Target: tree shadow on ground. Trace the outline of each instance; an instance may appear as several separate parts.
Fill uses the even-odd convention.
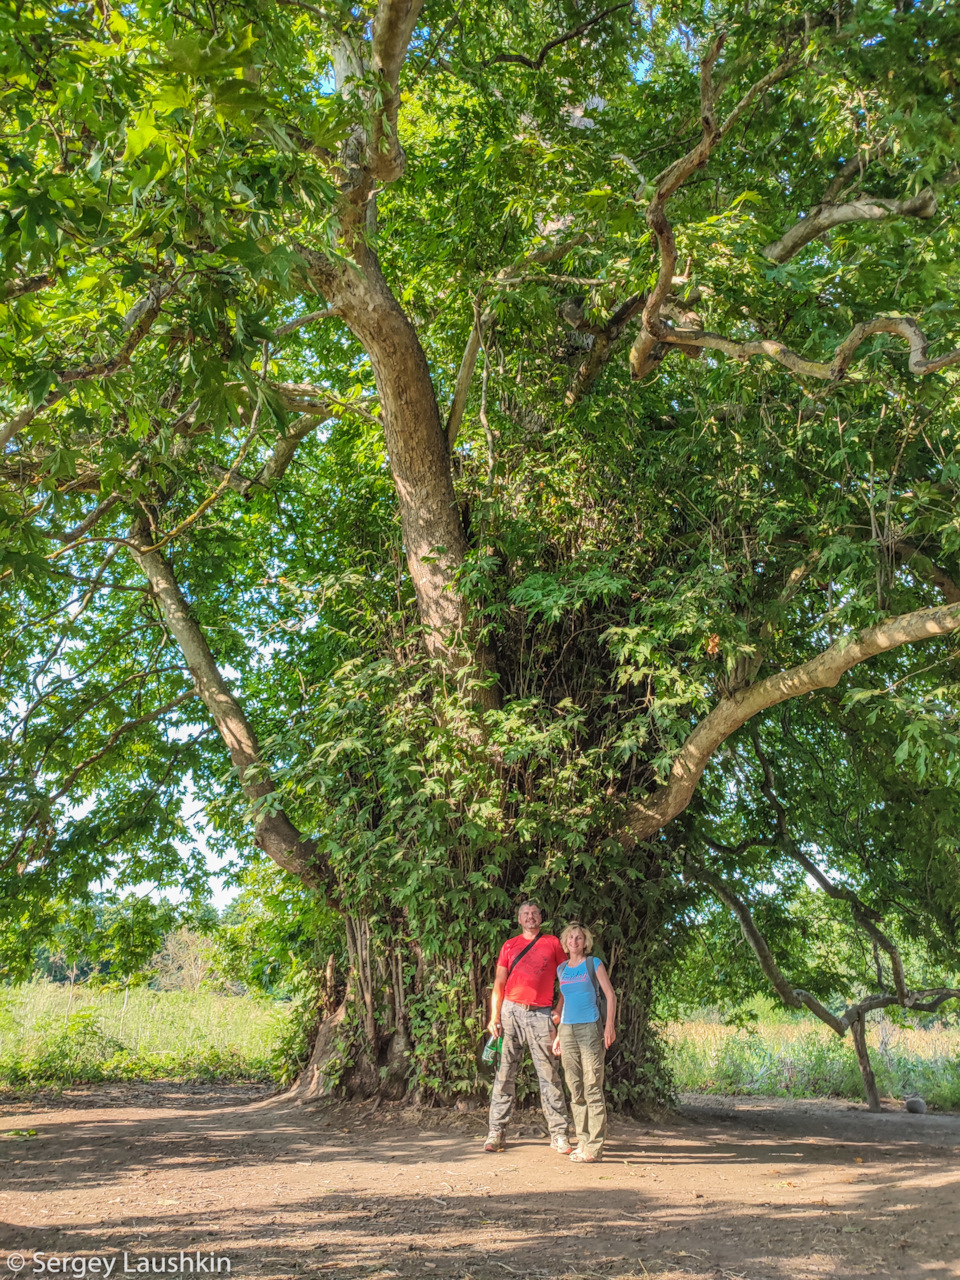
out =
[[[183,1097],[173,1106],[23,1113],[2,1127],[37,1134],[3,1139],[3,1205],[16,1209],[15,1222],[0,1231],[0,1251],[112,1255],[115,1276],[145,1257],[166,1275],[182,1250],[230,1258],[231,1274],[250,1276],[384,1277],[437,1275],[462,1278],[668,1275],[783,1280],[820,1276],[956,1277],[960,1241],[955,1229],[960,1176],[953,1150],[918,1143],[916,1127],[843,1125],[843,1117],[742,1109],[731,1116],[703,1107],[653,1125],[615,1124],[608,1162],[579,1168],[551,1154],[528,1116],[524,1133],[499,1157],[480,1156],[477,1140],[484,1116],[430,1118],[445,1127],[422,1130],[404,1111],[340,1106],[301,1110],[282,1097],[245,1105],[198,1106]]]

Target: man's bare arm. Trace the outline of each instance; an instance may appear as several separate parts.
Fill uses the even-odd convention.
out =
[[[488,1024],[488,1032],[497,1038],[501,1033],[500,1012],[505,984],[508,973],[506,966],[498,965],[496,971],[495,979],[492,991],[491,999],[490,1020]]]

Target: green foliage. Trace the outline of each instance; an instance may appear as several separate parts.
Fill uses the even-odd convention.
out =
[[[72,990],[38,981],[20,988],[7,988],[0,1003],[0,1084],[17,1089],[110,1081],[180,1079],[204,1081],[276,1079],[275,1048],[291,1033],[290,1005],[269,1006],[248,997],[217,996],[210,993],[167,993],[142,989],[124,992]]]
[[[49,971],[127,979],[207,892],[197,813],[213,827],[212,848],[236,859],[241,896],[218,935],[223,972],[258,992],[295,994],[306,1027],[318,1017],[317,972],[334,953],[342,998],[347,968],[368,964],[374,1041],[410,1029],[409,1079],[429,1097],[471,1092],[484,989],[519,899],[539,895],[554,925],[577,913],[595,928],[625,1002],[610,1089],[623,1106],[670,1092],[650,1019],[657,983],[682,972],[673,999],[741,1001],[758,989],[757,971],[683,865],[699,857],[743,890],[793,980],[826,999],[883,983],[844,913],[812,892],[776,832],[747,729],[715,755],[687,814],[646,847],[622,837],[624,811],[662,783],[708,710],[761,677],[799,665],[853,630],[942,601],[943,581],[960,581],[960,449],[953,370],[917,382],[887,335],[873,337],[845,383],[801,386],[777,365],[671,355],[653,378],[630,382],[622,342],[588,395],[574,394],[579,370],[617,307],[651,287],[659,266],[645,215],[660,173],[700,136],[699,59],[719,28],[728,36],[716,76],[719,116],[806,38],[794,70],[759,99],[669,207],[686,278],[676,285],[707,331],[778,343],[825,360],[853,325],[881,313],[916,313],[940,350],[960,333],[955,55],[960,13],[947,2],[843,4],[821,15],[787,2],[614,9],[573,40],[580,6],[505,3],[426,6],[401,77],[404,176],[367,199],[367,240],[418,338],[443,417],[476,315],[488,315],[481,361],[450,463],[469,548],[449,592],[494,653],[500,706],[480,718],[468,689],[427,659],[380,418],[390,401],[357,332],[338,315],[283,333],[287,323],[323,307],[307,280],[307,253],[343,266],[341,189],[360,160],[357,139],[384,107],[384,85],[360,63],[335,86],[343,48],[362,51],[371,11],[230,3],[172,6],[152,1],[123,9],[71,4],[0,7],[0,310],[0,421],[23,424],[0,456],[0,780],[0,954],[6,975],[25,975],[43,946]],[[914,972],[956,968],[960,915],[956,643],[936,639],[921,651],[889,653],[830,692],[766,713],[758,730],[797,844],[915,945]],[[135,520],[155,533],[190,612],[258,738],[273,791],[250,804],[128,545]],[[813,206],[857,154],[864,166],[839,193],[892,200],[935,189],[937,218],[851,221],[777,266],[762,249]],[[343,912],[265,868],[250,844],[251,820],[280,808],[315,841]],[[338,1070],[346,1080],[371,1032],[356,990]],[[188,892],[184,912],[121,900],[142,883]],[[268,466],[302,427],[294,463],[273,482]],[[307,1045],[294,1032],[280,1055],[301,1064]],[[83,1030],[62,1051],[79,1064]]]
[[[240,892],[223,910],[214,935],[218,971],[223,978],[240,982],[248,990],[270,996],[303,996],[303,988],[313,991],[318,972],[322,970],[331,954],[342,971],[346,962],[345,940],[342,921],[320,897],[264,859],[253,859],[239,875]]]

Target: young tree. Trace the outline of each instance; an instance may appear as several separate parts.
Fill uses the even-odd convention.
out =
[[[472,1085],[462,1027],[479,1026],[485,972],[516,893],[536,891],[598,920],[626,1009],[623,1097],[649,1097],[663,1086],[648,1029],[650,987],[682,899],[682,846],[704,773],[726,740],[782,703],[836,685],[859,663],[900,680],[905,646],[950,666],[960,615],[954,416],[957,141],[951,58],[960,19],[946,4],[710,7],[509,3],[469,7],[395,0],[357,6],[278,2],[11,9],[4,12],[6,417],[0,432],[5,558],[9,893],[19,901],[94,878],[109,858],[151,859],[160,878],[178,874],[174,833],[191,783],[205,794],[229,844],[251,827],[258,847],[343,915],[351,960],[350,1009],[360,1012],[355,1088],[405,1090],[412,1071],[426,1092]]]

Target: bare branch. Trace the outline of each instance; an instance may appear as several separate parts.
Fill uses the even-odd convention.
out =
[[[329,391],[306,383],[270,383],[266,384],[276,394],[284,409],[295,412],[308,412],[325,414],[331,402]]]
[[[690,346],[719,351],[741,362],[746,362],[755,355],[777,362],[799,377],[835,383],[844,377],[859,347],[870,337],[884,333],[901,338],[908,345],[908,369],[916,376],[925,376],[960,364],[960,347],[933,359],[927,358],[927,341],[916,319],[904,316],[881,316],[859,324],[838,344],[830,361],[822,362],[807,360],[784,344],[774,340],[739,341],[701,330],[671,329],[661,324],[657,339],[661,344]]]
[[[633,7],[633,0],[626,0],[603,10],[577,27],[564,33],[545,44],[534,58],[522,54],[507,52],[498,54],[479,64],[484,68],[497,64],[521,64],[533,70],[542,70],[545,59],[552,50],[585,34],[592,27],[614,12]]]
[[[4,304],[29,294],[39,291],[52,285],[55,280],[55,275],[48,273],[27,277],[15,277],[0,284],[0,304]]]
[[[661,316],[677,261],[677,246],[666,212],[666,203],[695,170],[706,164],[712,150],[758,96],[790,74],[801,63],[802,48],[751,87],[720,126],[715,120],[712,70],[723,44],[723,36],[713,42],[701,65],[701,140],[655,179],[656,193],[647,209],[646,220],[659,245],[660,261],[658,280],[643,309],[643,326],[630,352],[631,376],[641,379],[661,362],[670,347],[713,349],[744,362],[757,355],[779,362],[797,376],[835,383],[844,376],[860,346],[870,337],[885,332],[904,339],[909,349],[908,365],[912,373],[922,377],[960,363],[960,348],[932,360],[927,358],[927,342],[915,318],[883,315],[858,325],[837,346],[830,362],[808,361],[779,341],[765,340],[740,342],[698,329],[673,329]],[[925,191],[911,201],[863,200],[838,205],[824,203],[765,251],[773,261],[785,261],[814,237],[845,221],[894,216],[932,217],[937,205],[932,191]]]
[[[949,999],[960,999],[960,989],[946,988],[933,988],[909,992],[905,1004],[896,994],[884,993],[868,997],[847,1009],[840,1019],[845,1029],[859,1019],[863,1013],[898,1005],[916,1012],[935,1012]]]
[[[960,630],[960,604],[923,609],[894,617],[856,634],[848,634],[805,663],[770,676],[724,698],[695,726],[675,759],[666,784],[656,789],[645,801],[629,803],[627,810],[627,828],[634,838],[646,841],[686,808],[715,749],[756,714],[793,697],[836,685],[844,673],[863,661],[904,645],[945,636]]]
[[[215,503],[230,485],[230,481],[236,474],[236,470],[242,462],[259,431],[260,404],[259,403],[253,414],[252,426],[228,472],[217,487],[194,511],[160,539],[155,545],[139,548],[141,554],[159,551],[195,523],[200,516]]]
[[[761,252],[767,259],[778,264],[785,263],[808,244],[836,227],[846,223],[884,220],[901,217],[932,218],[937,213],[937,197],[931,189],[925,189],[916,196],[900,201],[878,197],[865,197],[843,203],[823,203],[812,208],[805,217],[793,225],[776,241],[766,246]]]
[[[277,328],[273,338],[278,339],[306,326],[337,316],[340,312],[334,307],[328,307],[287,322]]]

